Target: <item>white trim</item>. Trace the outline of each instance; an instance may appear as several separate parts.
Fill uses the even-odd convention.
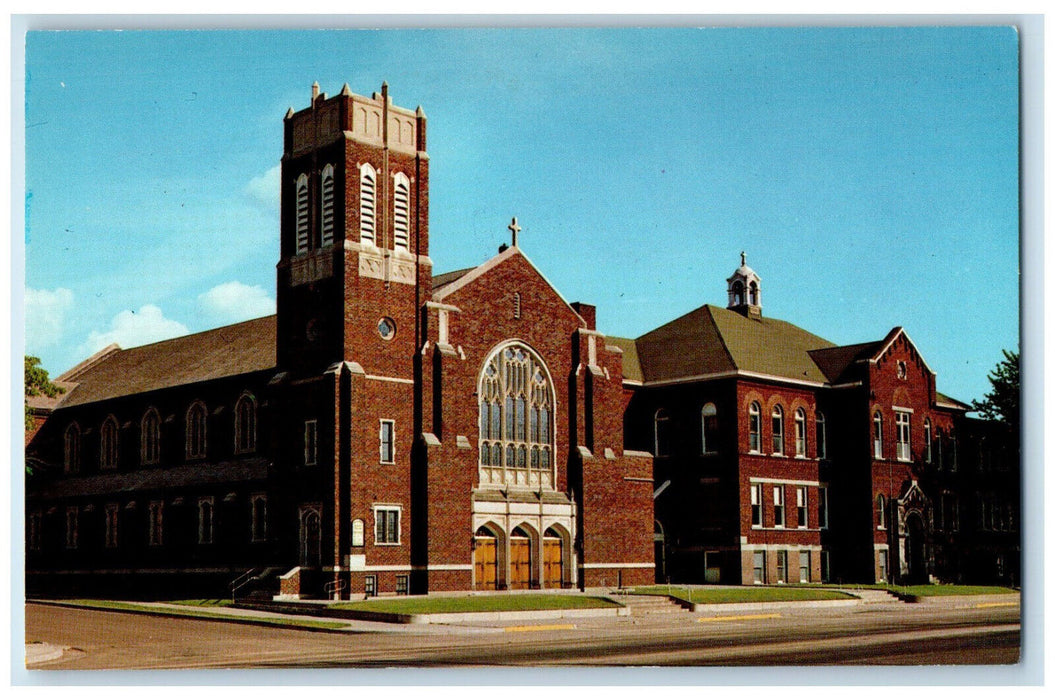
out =
[[[631,450],[623,449],[623,457],[646,458],[651,458],[654,456],[652,454],[645,451]]]
[[[915,409],[895,405],[891,405],[892,411],[913,414]]]
[[[409,379],[396,377],[392,377],[380,375],[375,375],[365,374],[366,379],[398,383],[407,384],[414,384],[414,379]]]
[[[821,481],[802,480],[780,479],[764,477],[749,477],[749,484],[764,484],[768,483],[773,484],[793,485],[802,486],[821,486]]]
[[[473,564],[430,564],[426,567],[417,566],[412,568],[419,570],[425,568],[430,571],[470,571],[474,569]]]
[[[964,406],[952,404],[947,403],[939,401],[935,401],[934,405],[938,407],[951,409],[964,412],[970,410],[970,408]]]
[[[373,527],[374,546],[382,547],[399,546],[403,544],[402,537],[402,527],[403,523],[402,512],[402,505],[398,504],[373,504],[371,507],[374,522]],[[395,511],[398,513],[397,517],[396,542],[378,542],[377,537],[377,513],[380,511]]]
[[[911,339],[902,326],[898,331],[882,349],[874,355],[872,361],[883,356],[893,343],[899,336],[904,335],[906,339],[916,352],[916,354],[926,369],[931,375],[935,374],[926,362],[915,343]]]
[[[648,562],[634,562],[632,563],[583,563],[580,568],[587,569],[618,568],[655,568],[655,564]]]
[[[885,544],[879,544],[873,543],[874,551],[886,550],[887,552],[889,549],[889,544],[883,543]]]
[[[813,544],[804,544],[786,543],[782,544],[766,543],[748,543],[742,542],[740,547],[742,551],[758,551],[803,550],[807,550],[812,552],[829,551],[825,549],[823,545]]]

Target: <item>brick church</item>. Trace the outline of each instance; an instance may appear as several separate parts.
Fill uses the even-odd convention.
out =
[[[372,96],[320,94],[316,84],[309,108],[285,115],[276,315],[135,348],[108,347],[56,378],[64,395],[30,402],[38,425],[27,433],[26,590],[145,595],[198,591],[344,597],[451,590],[555,589],[634,585],[666,580],[724,583],[974,579],[980,571],[1017,576],[1017,460],[998,431],[964,417],[967,406],[936,392],[934,374],[900,327],[876,342],[840,347],[787,323],[762,316],[761,279],[743,260],[728,282],[728,306],[705,306],[634,340],[599,333],[594,306],[566,302],[520,250],[514,218],[511,244],[474,268],[434,275],[428,247],[429,168],[425,114],[392,105],[386,86]],[[986,470],[957,467],[957,439],[988,440]]]

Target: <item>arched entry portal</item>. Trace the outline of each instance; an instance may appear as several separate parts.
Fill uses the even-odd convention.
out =
[[[477,530],[474,537],[474,556],[475,586],[477,590],[498,590],[498,536],[489,528],[485,526]]]
[[[548,588],[561,588],[564,584],[564,563],[562,538],[555,528],[551,527],[546,529],[543,538],[543,587]]]
[[[310,568],[318,568],[321,564],[321,522],[318,510],[311,507],[301,508],[300,519],[300,566]]]
[[[530,586],[531,578],[531,541],[527,532],[520,527],[516,527],[511,533],[509,539],[509,559],[510,563],[509,572],[509,589],[526,589]]]
[[[924,527],[922,518],[918,512],[912,512],[906,520],[907,537],[905,543],[905,556],[908,569],[908,581],[913,583],[926,581],[927,577],[924,544]]]

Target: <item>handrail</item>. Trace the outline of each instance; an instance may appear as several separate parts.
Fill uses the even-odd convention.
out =
[[[324,584],[324,591],[328,598],[337,599],[338,595],[343,592],[347,585],[346,581],[342,580],[333,580],[335,581],[330,581]]]

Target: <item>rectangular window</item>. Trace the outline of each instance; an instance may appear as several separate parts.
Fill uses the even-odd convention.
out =
[[[820,487],[818,490],[818,524],[821,529],[828,529],[828,487]]]
[[[796,457],[805,457],[807,450],[807,438],[805,413],[800,409],[795,416],[795,453]]]
[[[380,423],[380,461],[383,463],[394,463],[394,421],[390,420],[382,420]]]
[[[761,450],[761,425],[760,410],[757,404],[753,403],[750,408],[749,415],[749,448],[751,453],[759,453]]]
[[[884,583],[888,581],[888,550],[880,550],[878,553],[878,578],[877,582]]]
[[[267,500],[265,495],[257,495],[252,497],[251,502],[251,541],[256,542],[266,541],[267,537]]]
[[[148,539],[150,546],[159,546],[163,544],[163,502],[159,501],[154,501],[149,504],[149,518],[148,526],[149,528]]]
[[[896,411],[895,416],[897,435],[897,459],[900,461],[911,461],[911,431],[910,414],[902,411]]]
[[[831,581],[830,557],[830,552],[822,550],[820,559],[821,569],[821,580],[823,583],[827,583]]]
[[[73,506],[66,508],[66,529],[65,546],[70,549],[76,549],[78,545],[79,515],[78,507]]]
[[[762,527],[762,484],[751,484],[751,500],[752,522],[753,527]]]
[[[400,544],[400,507],[375,507],[375,544]]]
[[[777,550],[777,583],[787,583],[788,563],[788,550]]]
[[[765,551],[753,551],[753,577],[754,583],[765,583]]]
[[[772,420],[772,429],[773,453],[779,455],[784,455],[784,427],[783,414],[779,414],[775,411]]]
[[[807,583],[811,581],[811,552],[808,550],[800,550],[799,555],[800,582]]]
[[[816,422],[817,440],[817,455],[818,459],[827,459],[827,439],[826,420],[822,413],[818,413]]]
[[[773,489],[774,511],[774,526],[778,528],[783,528],[785,524],[784,493],[784,486],[775,486]]]
[[[807,496],[806,487],[796,487],[797,524],[798,528],[806,528],[808,525],[808,519]]]
[[[376,575],[371,575],[364,576],[364,592],[366,597],[377,596],[377,582]]]
[[[396,576],[396,595],[407,595],[409,592],[409,588],[408,583],[409,579],[408,575],[402,574]]]
[[[304,464],[308,467],[317,463],[317,420],[307,420],[304,424]]]
[[[119,505],[115,503],[105,505],[105,535],[104,544],[106,548],[116,548],[118,545],[118,531]]]

